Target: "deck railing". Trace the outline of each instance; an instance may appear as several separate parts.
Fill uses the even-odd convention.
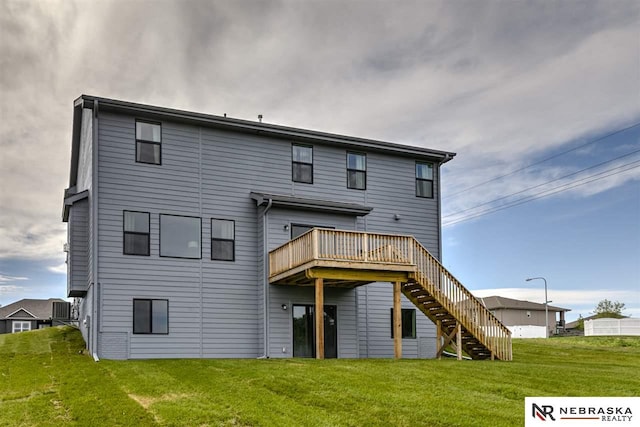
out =
[[[410,236],[409,236],[315,228],[270,252],[269,260],[271,277],[314,260],[416,265],[416,280],[453,316],[500,360],[511,360],[511,332],[446,269],[414,237]]]

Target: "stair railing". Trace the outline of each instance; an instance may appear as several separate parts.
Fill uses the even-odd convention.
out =
[[[315,228],[271,251],[269,263],[271,277],[314,260],[329,260],[350,262],[408,264],[416,266],[416,280],[454,317],[496,357],[502,360],[512,360],[511,332],[474,296],[422,245],[412,236],[329,229]]]

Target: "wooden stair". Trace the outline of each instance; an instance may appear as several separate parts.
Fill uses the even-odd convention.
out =
[[[378,281],[390,281],[400,284],[400,291],[436,325],[439,357],[448,345],[455,349],[460,360],[465,352],[471,359],[489,359],[512,360],[511,332],[474,296],[413,236],[315,228],[271,251],[269,255],[271,283],[305,284],[313,277],[321,277],[320,273],[325,274],[326,284],[359,286]],[[330,269],[331,274],[317,270]]]
[[[436,325],[440,327],[439,336],[446,337],[452,336],[457,333],[458,321],[445,307],[432,296],[419,284],[414,282],[402,284],[402,293]],[[472,333],[462,326],[461,331],[461,348],[467,355],[473,359],[490,359],[492,356],[492,351],[479,341]],[[444,342],[441,341],[438,350],[438,356],[440,356],[445,347]],[[458,344],[452,343],[454,348]]]
[[[416,273],[413,281],[401,284],[402,293],[436,325],[438,337],[437,357],[439,357],[449,344],[455,349],[460,360],[465,352],[472,359],[489,359],[512,360],[511,335],[509,330],[476,298],[423,247],[418,241],[414,239],[414,249],[408,254],[413,256],[410,260],[417,265]]]

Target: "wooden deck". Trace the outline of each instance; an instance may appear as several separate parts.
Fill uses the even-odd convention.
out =
[[[512,360],[511,332],[412,236],[395,235],[316,228],[286,243],[270,252],[269,257],[270,272],[269,283],[276,285],[315,286],[316,306],[322,306],[324,301],[323,288],[328,286],[352,288],[374,282],[390,282],[394,284],[394,313],[400,313],[400,292],[413,302],[437,327],[438,357],[447,345],[453,346],[461,360],[463,351],[475,359],[490,359]],[[324,332],[321,316],[322,310],[316,310],[316,356],[322,358]],[[394,340],[396,357],[401,357],[401,339]],[[396,337],[400,335],[401,322],[394,318],[394,332]]]

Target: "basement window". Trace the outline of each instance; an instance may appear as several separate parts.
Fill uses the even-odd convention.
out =
[[[158,123],[140,121],[136,121],[136,162],[141,163],[160,165],[161,163],[161,125]]]
[[[133,334],[168,334],[168,300],[162,299],[133,299]]]
[[[296,182],[313,184],[313,147],[309,146],[292,144],[292,181]]]
[[[416,338],[416,309],[402,309],[402,338]],[[394,317],[393,308],[390,309],[391,319],[391,338],[394,338],[394,332],[393,321]]]

